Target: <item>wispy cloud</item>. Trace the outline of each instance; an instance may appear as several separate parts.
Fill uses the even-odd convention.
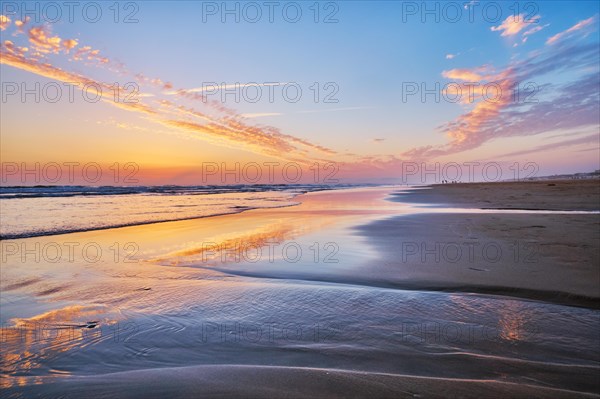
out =
[[[276,82],[254,83],[225,83],[207,82],[201,87],[193,88],[189,89],[185,89],[185,93],[196,93],[213,92],[217,90],[223,90],[221,91],[236,89],[238,90],[251,87],[271,87],[284,86],[290,83],[288,82]],[[178,94],[178,91],[172,91],[165,93],[171,95]]]
[[[100,56],[99,51],[87,46],[80,46],[77,39],[63,39],[51,33],[47,26],[33,26],[28,29],[28,41],[34,50],[30,56],[28,49],[9,41],[2,43],[0,50],[2,56],[0,63],[52,79],[76,85],[81,89],[84,85],[94,84],[101,88],[102,101],[128,111],[138,113],[145,118],[172,129],[176,129],[194,138],[225,146],[230,146],[278,158],[298,159],[306,163],[311,162],[310,152],[332,155],[337,154],[333,150],[294,136],[282,133],[275,127],[249,124],[244,121],[249,115],[238,114],[234,111],[214,101],[202,104],[208,108],[207,112],[159,97],[155,98],[156,94],[141,90],[136,96],[137,102],[129,102],[113,101],[113,83],[108,84],[91,77],[65,70],[53,65],[52,60],[48,56],[68,55],[73,50],[70,60],[86,62],[93,61],[100,65],[106,65],[107,71],[112,71],[111,67],[116,67],[119,74],[128,72],[122,64],[112,63],[110,59]],[[157,78],[149,78],[142,74],[134,74],[135,78],[139,84],[166,90],[172,89],[172,84]],[[179,89],[172,92],[184,99],[203,99],[202,93],[207,87],[192,89]],[[272,86],[286,84],[279,82],[261,84],[264,86]],[[143,102],[150,98],[151,103]]]
[[[450,70],[442,72],[442,76],[448,79],[462,81],[474,82],[478,82],[482,80],[484,76],[490,73],[490,67],[486,65],[483,66],[469,69],[467,68],[460,69],[460,68]]]
[[[524,14],[517,15],[509,15],[500,25],[491,27],[491,31],[500,31],[502,37],[516,38],[520,37],[522,44],[526,43],[529,37],[545,28],[549,24],[543,25],[540,24],[541,17],[537,15],[530,17]],[[513,47],[518,47],[520,43],[514,42]]]
[[[244,113],[239,116],[241,116],[245,118],[250,118],[248,119],[264,117],[279,116],[283,115],[282,113],[266,112],[262,113]]]
[[[529,18],[524,14],[520,14],[518,15],[509,15],[500,25],[491,27],[491,31],[499,31],[503,37],[510,36],[514,36],[527,28],[530,28],[532,23],[538,23],[540,19],[539,15]],[[535,33],[529,30],[531,32],[528,34]]]
[[[579,22],[565,31],[558,33],[550,37],[546,42],[546,44],[553,44],[575,32],[583,29],[593,24],[595,20],[595,17],[591,17],[587,19]]]
[[[546,151],[558,149],[571,147],[579,145],[590,144],[600,144],[600,136],[597,134],[592,134],[584,137],[577,138],[539,146],[534,147],[523,150],[512,152],[500,155],[498,158],[502,158],[519,156],[524,155]]]
[[[320,113],[335,112],[350,111],[359,110],[372,109],[375,107],[369,106],[359,106],[355,107],[349,107],[331,108],[327,108],[312,110],[304,110],[298,111],[295,113],[302,114]]]

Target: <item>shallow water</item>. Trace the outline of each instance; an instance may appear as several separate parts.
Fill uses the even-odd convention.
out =
[[[295,195],[306,192],[330,189],[326,185],[240,185],[223,187],[213,186],[191,186],[187,187],[169,186],[150,187],[144,186],[118,187],[110,186],[94,187],[72,186],[0,187],[0,201],[3,211],[3,220],[0,226],[0,238],[7,239],[49,235],[178,220],[236,213],[249,209],[289,206],[297,203],[293,201]]]

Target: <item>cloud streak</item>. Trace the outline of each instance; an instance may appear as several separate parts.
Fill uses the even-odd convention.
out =
[[[5,41],[0,48],[1,63],[22,70],[51,79],[76,85],[80,89],[86,85],[98,87],[103,101],[121,109],[140,114],[144,117],[162,125],[186,133],[191,137],[216,144],[245,150],[278,158],[298,159],[305,163],[310,163],[315,156],[310,153],[334,155],[335,151],[294,136],[282,133],[275,127],[248,124],[243,116],[217,102],[203,102],[211,111],[204,112],[179,103],[160,98],[154,99],[154,94],[141,92],[137,94],[135,102],[115,101],[113,96],[114,90],[113,84],[108,84],[80,74],[67,71],[53,65],[47,56],[72,53],[71,61],[93,61],[101,65],[110,63],[110,59],[99,56],[99,51],[87,46],[80,46],[76,39],[63,39],[50,33],[49,28],[42,26],[33,26],[28,31],[28,40],[34,50],[32,56],[27,54],[28,49],[16,45],[10,41]],[[142,74],[136,74],[135,78],[141,84],[168,90],[172,89],[172,85],[160,79],[151,79]],[[203,89],[180,89],[166,94],[176,93],[178,97],[196,100],[205,100],[202,95]],[[285,83],[267,83],[262,86],[281,85]],[[118,72],[125,73],[126,69],[120,64]],[[143,102],[142,99],[153,99],[153,104]],[[129,92],[123,87],[122,92]],[[2,19],[8,25],[9,21]]]
[[[499,158],[502,158],[520,156],[540,152],[558,149],[571,147],[579,145],[592,144],[600,145],[600,138],[598,134],[593,134],[582,137],[568,140],[566,140],[556,143],[552,143],[535,147],[524,150],[517,151],[504,154],[500,155]]]
[[[546,42],[546,44],[553,44],[568,36],[573,33],[592,25],[595,19],[596,18],[592,17],[585,20],[579,22],[565,31],[556,34],[549,38]]]

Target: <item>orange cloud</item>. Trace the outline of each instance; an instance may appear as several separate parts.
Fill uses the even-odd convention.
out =
[[[0,30],[3,31],[9,27],[11,21],[10,18],[4,15],[0,15]]]
[[[99,56],[99,50],[94,50],[89,46],[85,46],[78,49],[73,56],[73,59],[77,61],[85,60],[96,61],[102,64],[109,64],[109,58]]]
[[[53,37],[49,36],[49,33],[46,28],[39,26],[35,27],[32,27],[28,32],[30,42],[34,48],[36,50],[42,53],[58,53],[61,48],[61,41],[60,37],[56,36]]]
[[[516,16],[512,15],[508,16],[499,26],[494,26],[490,28],[493,31],[502,31],[501,36],[505,37],[508,36],[513,36],[517,34],[531,25],[531,23],[537,23],[540,18],[539,14],[530,19],[526,18],[525,14],[520,14]]]
[[[62,44],[64,48],[67,52],[74,48],[78,43],[78,41],[74,39],[66,39],[62,41]]]
[[[486,66],[482,66],[482,67],[470,69],[454,69],[442,72],[442,76],[448,79],[463,81],[474,82],[480,82],[483,78],[482,72],[483,73],[487,72],[490,69]]]
[[[468,113],[462,116],[448,126],[446,133],[452,140],[449,145],[454,151],[469,146],[480,139],[479,133],[482,126],[489,120],[498,116],[501,110],[505,108],[512,100],[511,94],[517,82],[511,68],[501,74],[496,84],[500,94],[492,100],[482,100],[476,104],[474,108]]]
[[[156,113],[149,107],[139,102],[135,103],[120,102],[114,101],[114,92],[115,88],[111,85],[103,83],[75,73],[69,72],[53,66],[48,63],[36,61],[26,57],[22,54],[10,53],[3,43],[0,60],[0,64],[4,64],[42,76],[59,81],[75,85],[79,88],[94,86],[103,100],[117,107],[152,115]],[[125,88],[120,88],[124,93],[128,90]]]
[[[27,52],[29,49],[26,47],[15,46],[13,42],[9,40],[5,40],[3,44],[3,45],[10,54],[21,54]]]
[[[150,78],[145,76],[144,74],[139,73],[134,76],[138,79],[138,81],[149,84],[162,89],[164,90],[168,90],[172,89],[173,85],[169,82],[165,82],[159,78]]]
[[[23,20],[15,20],[14,24],[17,28],[17,30],[14,35],[24,33],[24,26],[29,22],[30,18],[30,17],[26,16]]]

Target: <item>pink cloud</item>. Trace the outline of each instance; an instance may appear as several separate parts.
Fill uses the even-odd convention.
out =
[[[10,18],[4,15],[0,15],[0,30],[3,31],[9,26],[11,21]]]
[[[502,31],[501,36],[505,37],[508,36],[512,36],[516,35],[523,30],[531,26],[531,24],[539,21],[540,16],[538,14],[532,18],[526,18],[525,14],[520,14],[516,16],[511,15],[506,18],[500,25],[489,28],[493,31]]]
[[[66,39],[62,41],[62,44],[64,48],[67,52],[74,48],[78,43],[78,41],[74,39]]]
[[[446,71],[442,71],[442,76],[448,79],[463,81],[474,82],[478,82],[484,79],[484,75],[490,72],[488,65],[475,68],[459,68]]]
[[[593,16],[587,19],[579,22],[565,31],[558,33],[551,37],[546,41],[546,44],[553,44],[555,43],[564,37],[574,32],[582,29],[589,26],[593,23],[595,19]]]
[[[42,53],[58,53],[61,48],[61,38],[57,36],[50,36],[49,30],[41,26],[37,26],[31,28],[28,32],[30,42],[35,49],[36,50]]]

